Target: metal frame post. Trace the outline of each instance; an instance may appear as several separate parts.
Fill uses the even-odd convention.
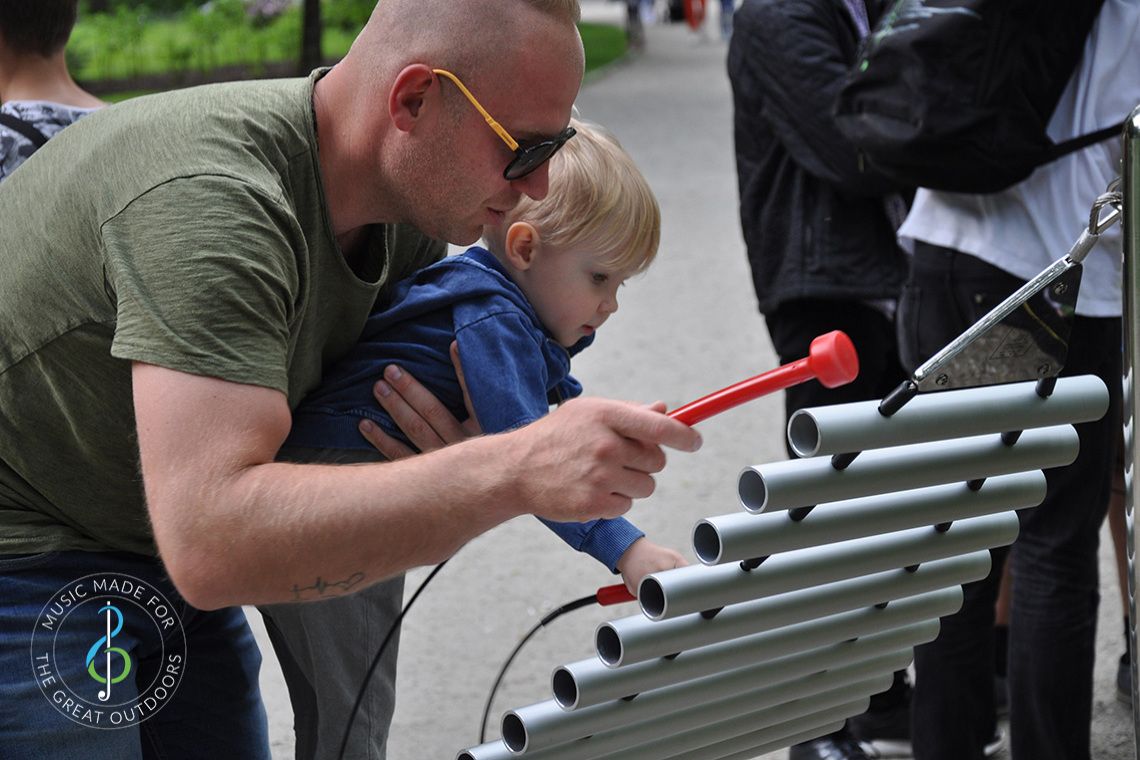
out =
[[[1125,465],[1128,574],[1129,582],[1129,632],[1132,652],[1137,652],[1137,607],[1136,598],[1138,583],[1135,555],[1137,522],[1135,518],[1136,494],[1134,479],[1140,454],[1135,444],[1136,405],[1139,396],[1137,386],[1140,367],[1140,327],[1137,322],[1140,317],[1140,106],[1136,107],[1125,124],[1123,154],[1123,320],[1124,350],[1123,373]],[[1135,735],[1140,737],[1140,711],[1138,657],[1132,656],[1132,699]],[[1140,760],[1140,749],[1135,756]]]

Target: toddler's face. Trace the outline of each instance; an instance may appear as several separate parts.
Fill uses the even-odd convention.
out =
[[[537,253],[531,266],[521,275],[519,284],[535,309],[542,323],[560,344],[566,347],[572,346],[585,336],[593,334],[618,307],[617,290],[632,273],[615,269],[602,263],[610,258],[609,254],[585,248],[555,250],[547,247]]]

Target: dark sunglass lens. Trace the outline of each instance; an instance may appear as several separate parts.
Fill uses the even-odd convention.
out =
[[[552,140],[544,141],[535,145],[519,149],[514,159],[509,163],[504,172],[505,178],[512,181],[524,177],[535,170],[548,160],[577,132],[572,128],[568,128],[565,132]]]
[[[505,173],[508,180],[519,179],[534,171],[552,156],[558,146],[551,143],[542,143],[522,150],[508,166]]]
[[[520,158],[518,156],[509,163],[504,171],[504,178],[509,181],[519,180],[534,169],[528,169],[520,166]]]

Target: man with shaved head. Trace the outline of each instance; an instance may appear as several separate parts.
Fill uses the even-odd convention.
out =
[[[693,451],[699,436],[652,406],[596,399],[573,400],[539,422],[506,434],[472,438],[405,374],[389,366],[377,396],[424,454],[414,457],[390,439],[373,438],[391,462],[348,466],[274,462],[295,406],[353,341],[387,285],[443,255],[442,240],[466,245],[524,194],[538,199],[547,191],[545,160],[561,145],[584,67],[575,0],[382,0],[344,62],[303,79],[218,85],[135,99],[98,112],[64,131],[0,187],[0,500],[0,692],[5,696],[0,738],[5,758],[269,757],[266,721],[257,686],[259,656],[239,605],[310,601],[357,592],[415,566],[440,562],[475,536],[521,513],[565,522],[616,516],[653,490],[652,474],[664,466],[663,446]],[[118,625],[86,582],[149,593],[117,601]]]

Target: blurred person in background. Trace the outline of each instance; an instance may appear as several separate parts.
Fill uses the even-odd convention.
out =
[[[850,336],[859,355],[860,375],[849,385],[830,390],[813,380],[785,391],[786,415],[805,407],[882,398],[905,378],[898,358],[894,317],[897,299],[907,273],[907,260],[896,239],[896,229],[905,214],[907,191],[862,164],[855,148],[842,137],[832,120],[832,104],[856,56],[857,47],[882,11],[881,3],[858,0],[746,0],[734,14],[727,66],[733,93],[735,145],[741,219],[756,295],[775,349],[783,364],[808,354],[813,337],[838,329]],[[865,760],[868,756],[858,740],[872,742],[879,756],[909,756],[909,682],[901,671],[888,691],[872,697],[870,709],[837,732],[790,748],[790,760]]]
[[[77,18],[77,0],[3,0],[0,4],[0,182],[4,179],[60,130],[103,105],[102,101],[76,84],[69,72],[65,57],[65,48]]]

